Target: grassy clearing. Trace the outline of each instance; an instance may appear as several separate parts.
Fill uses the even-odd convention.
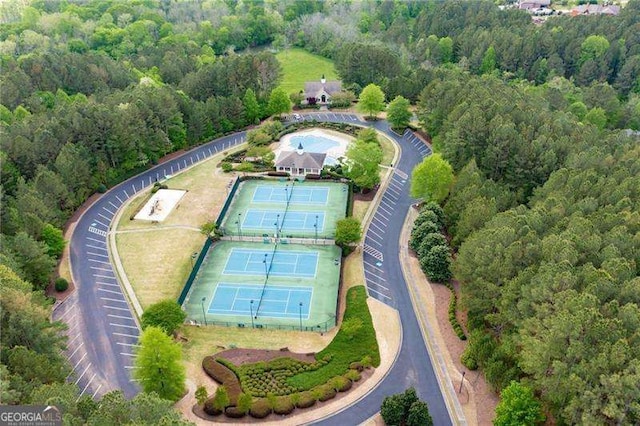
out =
[[[304,83],[308,81],[318,81],[323,73],[327,80],[336,80],[338,77],[333,62],[326,58],[312,54],[302,49],[290,49],[279,52],[276,56],[282,67],[283,71],[283,81],[280,86],[287,93],[294,93],[304,89]]]
[[[387,138],[383,136],[378,137],[383,153],[383,159],[381,164],[386,166],[390,165],[393,160],[395,153],[395,148],[393,143]]]
[[[126,206],[116,228],[116,245],[126,274],[143,308],[166,298],[177,298],[191,270],[191,254],[201,250],[205,237],[198,231],[201,224],[216,219],[226,198],[225,186],[234,178],[234,174],[224,174],[216,166],[224,154],[220,154],[166,181],[170,189],[183,189],[188,191],[181,200],[177,208],[161,223],[136,220],[130,220],[131,215],[148,195],[149,191],[142,192]]]

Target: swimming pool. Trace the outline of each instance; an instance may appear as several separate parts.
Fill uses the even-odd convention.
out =
[[[282,151],[293,151],[297,149],[299,144],[302,144],[304,151],[308,152],[327,153],[324,165],[334,165],[340,157],[344,157],[349,141],[349,137],[335,132],[330,132],[320,129],[313,129],[292,133],[283,137],[280,145],[276,152],[276,156]]]

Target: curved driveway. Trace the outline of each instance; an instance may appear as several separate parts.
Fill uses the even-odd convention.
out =
[[[69,337],[67,354],[75,370],[70,380],[78,383],[83,394],[98,396],[115,389],[122,389],[127,396],[132,396],[140,390],[131,377],[133,350],[139,334],[139,328],[116,278],[108,257],[107,236],[116,211],[130,198],[162,177],[173,174],[244,140],[245,132],[240,132],[208,143],[147,171],[114,187],[89,208],[79,220],[70,243],[72,273],[77,291],[54,311],[53,318],[67,323]],[[451,420],[438,385],[421,331],[415,316],[408,289],[401,270],[399,256],[399,238],[406,214],[413,200],[409,197],[409,175],[414,166],[430,153],[429,148],[409,131],[401,137],[390,131],[386,121],[363,123],[355,115],[328,112],[303,115],[308,120],[342,122],[375,127],[401,145],[402,153],[365,236],[364,257],[365,277],[369,294],[398,310],[401,318],[403,335],[402,346],[395,363],[387,376],[373,391],[354,405],[317,423],[322,425],[359,424],[378,412],[384,397],[414,386],[420,397],[428,403],[429,409],[436,425],[450,425]]]

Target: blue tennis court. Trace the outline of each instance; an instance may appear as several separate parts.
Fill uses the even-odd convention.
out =
[[[252,200],[253,203],[286,203],[289,198],[291,203],[326,205],[328,200],[329,191],[330,187],[308,187],[290,186],[260,185],[255,188]]]
[[[313,291],[312,287],[266,286],[264,294],[262,294],[263,284],[239,284],[219,283],[214,293],[208,308],[208,314],[235,315],[257,315],[258,317],[287,318],[297,318],[308,319]]]
[[[290,276],[312,278],[316,276],[319,252],[276,251],[275,256],[270,245],[267,250],[232,249],[228,256],[226,264],[223,271],[223,275],[257,275],[266,276],[268,270],[269,276]]]
[[[317,232],[324,232],[325,212],[287,211],[283,224],[282,219],[285,211],[248,209],[244,217],[242,224],[242,229],[271,230],[275,231],[276,223],[279,231],[314,231],[317,224]]]

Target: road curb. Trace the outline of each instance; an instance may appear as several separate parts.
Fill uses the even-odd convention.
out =
[[[418,303],[420,298],[414,287],[416,280],[411,279],[411,274],[408,270],[408,246],[401,244],[400,249],[401,269],[407,285],[414,311],[420,327],[434,371],[439,386],[442,392],[443,398],[453,424],[464,426],[468,424],[461,405],[457,397],[442,353],[434,336],[434,332],[426,317],[424,311],[420,308],[424,305]],[[417,215],[411,206],[405,218],[405,222],[401,234],[401,241],[408,241],[411,226]]]

